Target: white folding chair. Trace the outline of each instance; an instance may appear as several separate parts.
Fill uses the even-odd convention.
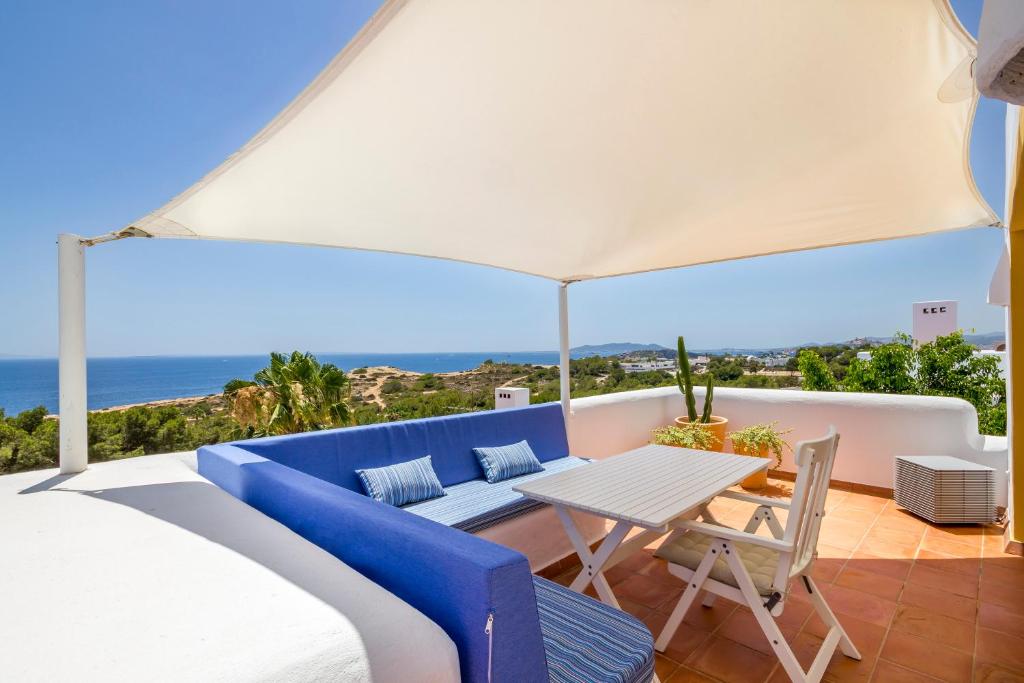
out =
[[[655,554],[669,562],[668,571],[687,582],[687,586],[655,644],[656,649],[663,652],[701,590],[708,591],[703,605],[710,606],[716,595],[748,605],[790,679],[802,683],[818,683],[837,646],[848,657],[859,660],[860,655],[819,591],[810,574],[839,436],[831,426],[828,435],[818,440],[800,442],[794,451],[798,470],[792,499],[788,502],[728,490],[723,496],[759,504],[743,532],[721,525],[705,511],[704,521],[683,520],[674,524],[675,530]],[[806,590],[818,615],[830,629],[808,672],[803,670],[773,617],[782,615],[790,582],[794,577],[799,590]],[[784,530],[775,515],[772,508],[789,509],[789,515]],[[773,538],[754,535],[762,522],[767,524]]]

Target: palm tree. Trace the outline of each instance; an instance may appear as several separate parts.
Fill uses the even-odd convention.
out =
[[[290,356],[280,353],[271,353],[269,366],[255,373],[253,382],[232,379],[225,388],[236,418],[253,435],[274,435],[318,430],[349,425],[351,420],[348,402],[350,394],[350,383],[344,372],[331,363],[321,364],[312,354],[295,351]]]

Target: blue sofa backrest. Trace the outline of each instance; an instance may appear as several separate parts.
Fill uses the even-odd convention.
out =
[[[560,403],[549,403],[521,408],[388,423],[235,442],[237,447],[356,492],[364,492],[354,470],[389,465],[429,455],[442,485],[448,486],[485,476],[472,450],[476,447],[497,446],[527,440],[541,462],[566,457],[569,451]]]
[[[549,680],[532,578],[526,557],[515,551],[387,505],[253,453],[250,441],[246,450],[232,444],[201,447],[198,452],[199,474],[327,551],[426,615],[446,632],[458,648],[462,680],[477,683],[539,683]],[[493,615],[493,629],[490,637],[485,631],[488,615]]]

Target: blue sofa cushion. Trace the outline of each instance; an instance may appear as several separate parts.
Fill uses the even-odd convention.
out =
[[[230,443],[201,447],[198,452],[199,474],[327,551],[424,614],[445,630],[458,647],[462,680],[471,683],[510,681],[526,683],[542,683],[549,680],[530,567],[525,556],[508,548],[416,516],[253,454]],[[494,618],[492,634],[484,632],[489,617]]]
[[[428,519],[472,533],[482,530],[506,520],[523,515],[545,505],[539,501],[531,500],[512,490],[514,486],[533,479],[587,464],[586,460],[570,456],[543,463],[542,471],[491,484],[480,478],[446,488],[444,497],[405,506],[403,509]]]
[[[394,465],[377,468],[360,469],[356,470],[365,491],[371,498],[390,505],[397,506],[428,500],[446,495],[431,465],[431,455],[425,457]]]
[[[552,683],[647,683],[653,679],[655,662],[653,637],[647,627],[635,617],[540,577],[533,577],[549,677]]]
[[[503,446],[487,447],[475,447],[473,450],[484,472],[485,477],[488,483],[495,483],[522,475],[538,472],[544,469],[525,439],[516,443]]]
[[[471,480],[483,478],[483,473],[472,448],[489,444],[506,444],[526,439],[541,463],[568,456],[569,452],[561,406],[555,402],[521,408],[472,413],[249,440],[234,443],[240,448],[361,494],[363,489],[355,470],[395,464],[431,454],[433,468],[444,487]]]

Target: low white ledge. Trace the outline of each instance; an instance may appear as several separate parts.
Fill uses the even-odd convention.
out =
[[[730,431],[756,423],[778,421],[780,428],[793,428],[787,439],[792,443],[822,435],[832,423],[842,436],[832,478],[842,481],[892,489],[895,455],[951,455],[996,469],[996,497],[999,505],[1006,506],[1008,457],[1006,438],[980,435],[974,406],[958,398],[789,390],[718,388],[714,394],[714,414],[728,418]],[[685,410],[682,396],[675,386],[574,399],[568,432],[573,455],[601,458],[649,443],[652,429],[669,424]],[[791,454],[787,453],[782,470],[796,471]],[[703,389],[698,389],[698,406],[702,400]]]

